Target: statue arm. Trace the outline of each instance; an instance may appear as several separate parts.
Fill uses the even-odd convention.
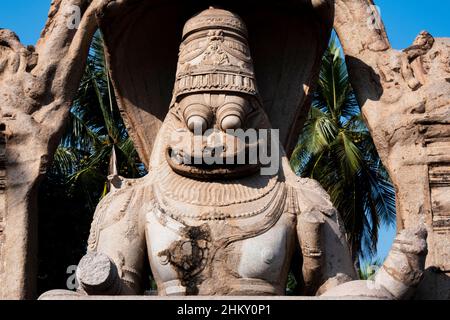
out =
[[[406,299],[410,297],[422,278],[427,250],[426,238],[428,233],[424,227],[403,230],[396,238],[392,248],[384,264],[375,276],[374,280],[358,280],[346,239],[344,230],[339,221],[339,214],[333,207],[326,193],[317,182],[309,179],[301,179],[297,190],[300,212],[297,221],[297,230],[303,257],[303,267],[302,272],[305,285],[305,294],[332,297],[379,299]]]
[[[339,214],[333,206],[328,195],[316,181],[309,179],[298,179],[296,185],[299,212],[297,222],[297,232],[303,258],[302,274],[305,287],[304,294],[309,295],[316,295],[342,283],[357,279],[357,275],[351,258],[351,254],[345,236],[345,231],[340,221]]]
[[[361,280],[348,282],[333,288],[321,295],[325,297],[333,297],[379,299],[393,299],[397,300],[410,298],[421,281],[425,264],[425,260],[427,252],[427,244],[426,242],[427,232],[424,226],[420,226],[414,229],[406,229],[400,232],[396,238],[389,254],[381,269],[377,272],[373,280]]]
[[[141,220],[142,204],[145,203],[143,197],[146,189],[138,186],[129,186],[132,182],[121,179],[125,187],[113,191],[104,198],[97,208],[92,225],[88,245],[88,254],[81,260],[77,270],[77,276],[81,292],[90,295],[133,295],[142,294],[142,288],[144,272],[144,260],[146,255],[145,234]]]

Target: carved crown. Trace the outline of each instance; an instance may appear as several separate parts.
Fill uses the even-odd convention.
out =
[[[241,18],[229,11],[213,8],[209,8],[189,20],[186,24],[183,31],[183,40],[180,49],[174,92],[174,99],[185,94],[197,92],[238,92],[257,96],[257,90],[253,67],[253,62],[251,57],[247,39],[247,29]]]
[[[198,14],[192,18],[187,21],[183,30],[183,40],[192,33],[206,29],[229,29],[233,31],[241,34],[242,36],[247,37],[247,29],[245,24],[240,17],[233,13],[229,11],[212,7]]]

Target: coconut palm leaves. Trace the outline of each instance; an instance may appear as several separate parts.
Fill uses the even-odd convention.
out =
[[[116,159],[116,170],[120,175],[130,178],[142,176],[146,171],[138,158],[132,142],[127,133],[116,104],[114,93],[111,88],[105,61],[101,36],[97,34],[91,47],[84,76],[71,111],[65,134],[55,154],[53,164],[39,189],[39,272],[38,291],[44,292],[53,288],[66,287],[68,266],[76,265],[85,253],[92,217],[98,202],[108,191],[108,175],[114,171],[110,166],[111,159]]]
[[[308,119],[304,127],[297,146],[292,156],[291,165],[299,175],[312,178],[318,180],[331,196],[332,201],[343,217],[347,231],[347,235],[355,261],[359,256],[366,257],[371,257],[375,254],[378,237],[378,230],[381,223],[390,224],[395,223],[395,193],[388,176],[379,158],[368,130],[362,120],[360,110],[348,79],[347,71],[338,47],[333,40],[324,56],[317,89]]]
[[[138,158],[134,145],[129,137],[117,107],[110,81],[104,53],[101,35],[97,34],[92,43],[87,63],[86,70],[79,88],[77,97],[71,110],[70,117],[66,133],[56,153],[52,173],[57,176],[65,178],[70,187],[80,188],[84,191],[90,208],[95,208],[99,199],[96,195],[100,192],[103,196],[107,191],[107,179],[110,160],[114,152],[117,156],[118,173],[127,177],[139,177],[144,173],[144,169]]]

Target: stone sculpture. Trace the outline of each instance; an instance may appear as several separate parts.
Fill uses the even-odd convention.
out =
[[[450,118],[450,42],[448,38],[433,38],[429,33],[424,31],[419,34],[411,47],[401,51],[391,48],[385,29],[378,12],[372,1],[341,0],[336,2],[335,28],[340,38],[346,57],[351,82],[356,92],[363,115],[371,133],[381,158],[389,173],[396,188],[397,206],[397,226],[399,230],[415,226],[419,220],[425,222],[429,233],[428,242],[429,252],[426,264],[427,270],[425,278],[416,297],[432,299],[450,299]]]
[[[179,0],[160,2],[156,0],[54,0],[51,4],[47,21],[36,46],[24,46],[12,31],[0,29],[0,116],[2,168],[0,172],[3,189],[0,196],[0,299],[30,299],[36,297],[37,261],[37,190],[60,140],[69,111],[79,85],[93,35],[100,28],[107,44],[107,57],[111,71],[111,76],[128,131],[144,163],[148,168],[155,138],[165,117],[170,100],[180,30],[187,17],[195,13],[199,4],[194,1]],[[311,91],[332,26],[332,12],[307,1],[281,1],[276,11],[273,6],[255,1],[251,2],[233,1],[217,1],[246,11],[253,29],[254,45],[257,49],[259,70],[270,76],[261,78],[258,86],[263,87],[265,106],[273,116],[272,125],[282,128],[280,138],[291,150],[296,141],[308,108]],[[270,42],[270,47],[257,39],[262,37]],[[282,55],[284,59],[273,59]],[[278,78],[275,83],[271,77]]]
[[[149,260],[153,276],[157,281],[159,295],[284,295],[292,258],[298,246],[301,250],[302,267],[299,273],[302,284],[302,294],[355,298],[401,299],[410,297],[421,278],[426,254],[426,230],[420,227],[400,233],[386,262],[373,281],[358,281],[339,216],[325,191],[314,180],[298,178],[291,170],[283,149],[275,137],[260,140],[260,144],[269,143],[273,162],[279,165],[274,173],[263,175],[264,164],[257,158],[255,163],[249,163],[253,146],[228,131],[234,129],[270,129],[270,123],[262,107],[255,78],[245,24],[238,16],[226,10],[210,8],[191,18],[184,27],[172,102],[169,112],[158,135],[150,162],[150,172],[144,179],[128,180],[116,175],[111,177],[112,191],[98,206],[91,229],[88,254],[81,260],[77,272],[80,285],[78,295],[141,295],[147,276],[144,269],[145,259]],[[43,299],[70,294],[58,291],[45,294]],[[247,162],[227,164],[227,159],[235,160],[243,155]],[[206,154],[224,162],[206,163]]]
[[[64,129],[64,119],[68,116],[72,100],[79,85],[83,71],[92,36],[96,30],[95,15],[96,7],[89,7],[77,33],[67,28],[67,9],[72,5],[79,5],[86,9],[80,0],[71,1],[54,1],[46,26],[36,47],[22,45],[14,33],[5,29],[0,29],[0,255],[0,299],[35,299],[35,285],[37,274],[37,189],[57,146]]]
[[[449,39],[435,39],[427,33],[421,33],[413,45],[402,52],[390,48],[385,30],[372,0],[281,0],[272,5],[255,0],[242,1],[218,0],[214,2],[241,14],[250,29],[249,35],[258,81],[259,93],[226,91],[225,100],[249,107],[263,108],[270,122],[260,113],[252,126],[280,128],[280,141],[288,157],[294,146],[308,110],[322,55],[328,43],[333,24],[345,51],[351,81],[379,153],[395,185],[397,193],[398,231],[406,230],[395,246],[413,256],[422,250],[424,232],[419,229],[412,231],[423,220],[429,233],[425,278],[418,289],[417,298],[450,298],[449,251],[448,159],[449,95]],[[22,45],[16,35],[8,30],[0,30],[0,281],[0,298],[22,299],[35,297],[37,224],[36,190],[61,136],[64,122],[79,84],[93,34],[99,27],[105,38],[108,62],[115,91],[129,133],[150,175],[141,181],[128,181],[116,176],[111,181],[117,187],[99,208],[98,213],[135,199],[135,190],[153,189],[158,178],[157,167],[164,145],[155,146],[156,135],[163,142],[162,127],[169,103],[175,65],[179,28],[194,12],[202,10],[195,1],[177,0],[162,2],[155,0],[53,0],[48,20],[36,47]],[[314,259],[306,253],[304,294],[323,293],[340,295],[351,286],[360,286],[364,283],[349,282],[332,290],[324,290],[352,278],[353,270],[332,277],[322,289],[316,291],[319,266],[326,266],[324,256]],[[112,282],[115,269],[122,280],[121,258],[112,264],[109,257],[101,255],[82,260],[79,276],[95,289],[102,276]],[[283,166],[274,180],[291,194],[293,190],[312,190],[315,183],[303,180],[299,182],[289,171],[281,147],[280,160]],[[184,97],[175,95],[171,110],[164,125],[165,130],[176,123],[174,114],[188,102],[205,96],[200,93],[192,92]],[[177,162],[169,163],[169,169],[190,179],[199,170],[187,170]],[[239,111],[222,123],[227,128],[246,124]],[[98,268],[112,268],[112,272],[92,273],[89,267],[99,260]],[[409,234],[418,241],[410,251],[402,240]],[[256,208],[266,197],[251,198],[249,207]],[[403,256],[394,250],[389,258],[391,263]],[[299,228],[326,229],[322,224],[305,227],[298,223]],[[389,272],[398,278],[397,285],[407,280],[395,272]],[[313,243],[319,233],[306,231]],[[203,124],[203,119],[193,118],[190,125]],[[235,243],[242,243],[265,236],[269,231],[261,235]],[[259,168],[251,167],[240,169],[245,173]],[[204,124],[212,125],[207,112]],[[143,229],[129,229],[128,236]],[[310,215],[290,214],[293,219]],[[218,98],[205,103],[219,104]],[[386,261],[386,270],[393,270]],[[240,177],[237,171],[233,181]],[[297,199],[291,195],[285,199]]]

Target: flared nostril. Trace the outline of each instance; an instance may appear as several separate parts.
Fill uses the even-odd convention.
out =
[[[236,115],[227,115],[229,116],[225,116],[221,122],[221,126],[222,130],[225,130],[238,129],[242,127],[242,122],[240,118]]]
[[[207,128],[208,125],[207,120],[200,116],[192,116],[188,119],[187,124],[187,125],[190,131],[196,133],[194,132],[199,132],[203,133]]]

